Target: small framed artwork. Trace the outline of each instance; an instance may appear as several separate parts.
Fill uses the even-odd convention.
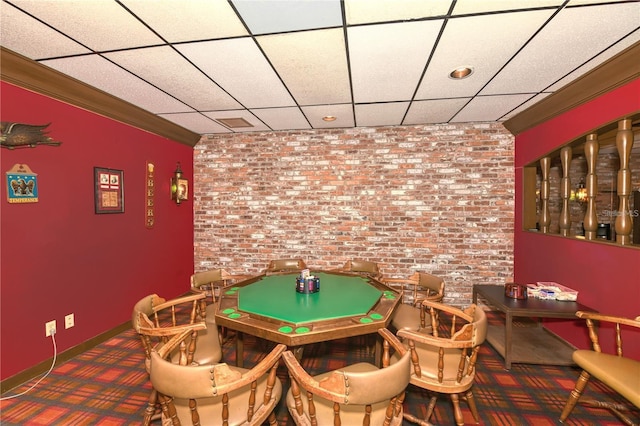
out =
[[[95,214],[114,213],[124,213],[124,184],[123,171],[121,170],[94,167],[95,193]]]

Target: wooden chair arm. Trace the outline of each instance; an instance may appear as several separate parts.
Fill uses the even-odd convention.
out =
[[[418,332],[407,330],[399,330],[397,333],[398,336],[416,342],[439,348],[454,348],[459,349],[468,348],[472,346],[471,340],[451,340],[451,338],[444,338]]]
[[[344,402],[344,381],[342,378],[339,382],[331,380],[332,376],[323,380],[323,386],[305,371],[295,356],[291,351],[286,351],[282,353],[282,358],[288,369],[290,377],[296,382],[299,387],[311,392],[313,394],[328,400],[339,403]]]
[[[378,330],[378,333],[398,352],[401,357],[407,350],[400,340],[389,330],[384,328]]]
[[[633,327],[640,328],[640,317],[636,317],[635,319],[623,317],[607,315],[601,314],[596,312],[584,311],[576,311],[576,316],[582,319],[589,319],[597,321],[613,323],[630,326]]]
[[[171,327],[173,329],[174,333],[170,339],[157,350],[158,354],[161,358],[166,359],[174,350],[178,348],[181,343],[195,331],[206,329],[206,323],[197,323],[183,326]],[[170,334],[163,333],[166,329],[158,330],[160,329],[153,329],[141,328],[141,332],[145,334],[161,336],[169,336]]]
[[[170,300],[163,303],[159,305],[153,307],[153,312],[158,312],[164,309],[184,303],[193,302],[193,301],[202,299],[206,297],[206,295],[202,293],[198,293],[189,295]]]
[[[195,330],[196,331],[204,330],[208,327],[205,322],[197,322],[197,323],[158,328],[156,327],[149,327],[141,326],[139,329],[139,333],[152,337],[169,337],[173,338],[173,336],[180,335],[186,331],[190,333]]]
[[[406,278],[390,278],[382,277],[379,279],[382,283],[407,284],[411,284],[416,285],[417,283],[416,281],[410,280]]]
[[[450,314],[463,319],[469,322],[473,322],[473,316],[468,314],[462,310],[458,308],[435,301],[426,299],[422,301],[422,305],[427,308],[433,308],[437,310],[446,312]],[[475,306],[474,304],[469,306]]]
[[[262,377],[270,371],[274,366],[276,367],[283,353],[287,348],[285,344],[278,344],[261,361],[248,371],[243,374],[238,378],[236,370],[224,363],[215,365],[216,375],[216,389],[219,394],[225,394],[246,386]]]

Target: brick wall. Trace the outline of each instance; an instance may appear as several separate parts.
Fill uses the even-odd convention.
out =
[[[233,273],[259,273],[272,258],[302,257],[311,267],[335,268],[352,258],[378,261],[385,276],[406,277],[418,269],[444,277],[446,285],[446,302],[457,305],[470,304],[472,284],[502,284],[513,275],[514,178],[513,173],[513,136],[499,123],[475,123],[469,124],[414,126],[241,134],[205,137],[196,145],[194,153],[194,229],[195,271],[223,267]]]

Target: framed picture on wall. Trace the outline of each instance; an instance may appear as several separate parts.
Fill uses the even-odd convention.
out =
[[[95,214],[114,213],[124,213],[124,186],[123,171],[113,169],[94,167],[95,195]]]

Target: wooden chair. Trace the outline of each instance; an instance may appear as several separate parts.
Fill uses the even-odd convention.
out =
[[[297,272],[307,268],[306,263],[301,259],[278,259],[270,261],[265,271],[266,274],[286,273]]]
[[[167,301],[154,293],[139,300],[133,308],[132,317],[132,327],[139,334],[145,354],[145,367],[148,373],[151,352],[166,345],[171,338],[187,331],[187,336],[182,341],[182,350],[169,353],[173,362],[198,363],[214,363],[220,361],[222,354],[222,349],[220,344],[216,327],[208,327],[206,323],[198,320],[199,301],[206,295],[194,295]],[[149,425],[152,419],[156,417],[157,399],[157,391],[152,388],[143,418],[143,425]]]
[[[250,275],[234,275],[221,268],[215,269],[195,273],[190,277],[191,291],[195,293],[204,293],[207,297],[206,301],[208,306],[215,305],[218,296],[217,291],[221,288],[242,280],[250,278]],[[213,318],[214,310],[209,309],[207,313],[207,318]]]
[[[423,426],[430,425],[429,420],[435,407],[437,394],[449,394],[453,403],[456,425],[463,425],[464,422],[459,402],[461,398],[466,400],[475,421],[479,421],[478,411],[471,389],[474,383],[476,362],[480,345],[484,342],[487,331],[487,319],[484,311],[473,304],[463,310],[436,302],[424,300],[423,304],[428,310],[432,325],[432,334],[403,329],[398,331],[398,336],[402,337],[406,346],[410,352],[413,366],[410,383],[415,386],[428,390],[436,394],[431,398],[426,415],[423,421],[408,413],[403,414],[406,419]]]
[[[369,276],[376,279],[381,279],[382,275],[376,262],[354,259],[346,261],[342,268],[336,270],[342,272],[354,273],[355,274]]]
[[[582,370],[578,379],[560,416],[560,421],[564,422],[568,417],[581,397],[588,382],[592,376],[599,380],[624,397],[636,407],[640,408],[640,361],[623,356],[623,343],[622,330],[626,327],[640,329],[640,316],[633,319],[621,317],[604,315],[593,312],[578,311],[576,315],[580,318],[585,319],[592,344],[592,350],[586,349],[576,350],[572,356],[573,360]],[[583,405],[608,409],[627,425],[638,425],[623,412],[629,407],[613,402],[588,400],[580,400]],[[615,354],[602,352],[600,344],[598,325],[601,329],[603,325],[612,326],[615,333]]]
[[[217,307],[217,301],[220,289],[239,281],[250,278],[250,275],[233,275],[221,268],[194,273],[190,278],[191,288],[191,293],[201,294],[205,294],[205,298],[201,299],[201,306],[200,311],[204,320],[209,324],[215,325],[215,314]],[[225,330],[221,330],[219,334],[222,343],[224,340]]]
[[[150,376],[153,387],[157,389],[162,411],[162,424],[171,425],[189,424],[206,426],[233,425],[262,425],[267,419],[270,425],[277,425],[274,410],[282,395],[282,385],[276,374],[280,358],[286,346],[279,343],[270,353],[251,369],[230,366],[225,363],[196,366],[170,363],[166,360],[167,354],[184,336],[177,335],[164,347],[151,353],[151,365]]]
[[[423,300],[441,302],[444,296],[445,285],[443,279],[424,272],[415,272],[412,276],[406,279],[386,278],[382,280],[386,284],[400,284],[411,287],[411,304],[404,303],[398,306],[392,317],[391,326],[396,330],[407,330],[427,333],[431,333],[431,327],[430,320],[427,320],[425,310],[422,304]]]
[[[306,372],[292,352],[288,351],[283,353],[283,359],[289,371],[291,386],[286,397],[286,404],[293,419],[297,426],[318,425],[357,425],[401,425],[403,417],[403,404],[405,390],[409,382],[410,359],[409,352],[404,350],[401,343],[392,333],[382,328],[379,333],[385,338],[384,343],[383,369],[368,363],[359,363],[312,377]],[[405,352],[394,365],[389,365],[390,346]]]

